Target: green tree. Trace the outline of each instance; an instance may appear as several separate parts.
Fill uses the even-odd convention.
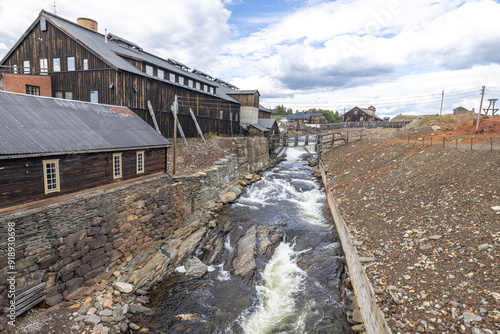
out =
[[[333,112],[329,110],[317,109],[313,108],[315,109],[312,109],[308,112],[317,113],[322,113],[328,121],[330,123],[338,123],[342,122],[342,117],[339,113],[338,111]]]

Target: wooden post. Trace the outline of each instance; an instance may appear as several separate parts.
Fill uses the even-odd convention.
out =
[[[180,133],[184,143],[187,148],[188,146],[188,145],[183,131],[177,116],[178,106],[176,108],[172,108],[172,111],[175,115],[176,122],[175,123],[177,129],[178,127],[179,133]],[[173,133],[176,135],[177,130]]]
[[[157,133],[161,134],[157,123],[155,114],[151,103],[149,99],[147,102],[147,103],[149,111],[154,123],[155,127]]]
[[[476,130],[475,132],[477,135],[479,126],[481,112],[482,108],[482,106],[485,90],[485,86],[482,86],[482,94],[481,98],[480,107],[478,111],[478,117],[476,126]]]
[[[442,110],[444,98],[444,89],[442,92],[442,98],[440,110],[440,115],[442,115]]]
[[[194,122],[198,132],[204,143],[206,144],[203,133],[200,127],[194,114],[194,113],[190,107],[190,113],[192,118]]]
[[[445,146],[445,137],[443,137],[443,149]]]
[[[471,151],[473,148],[473,137],[471,137]]]
[[[176,150],[177,130],[177,110],[178,106],[177,101],[177,95],[175,95],[174,103],[173,107],[174,125],[174,134],[173,157],[173,175],[175,175],[176,171]]]
[[[490,150],[493,150],[493,141],[491,136],[490,139]]]

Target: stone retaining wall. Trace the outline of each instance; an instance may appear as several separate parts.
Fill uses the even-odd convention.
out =
[[[19,289],[42,281],[46,283],[47,304],[54,305],[83,285],[89,285],[108,278],[117,267],[143,250],[151,247],[156,242],[169,236],[185,219],[183,203],[182,183],[171,184],[170,177],[162,175],[154,178],[88,195],[14,215],[8,215],[0,218],[1,236],[7,236],[7,223],[15,223],[16,241],[16,288]],[[0,243],[0,282],[5,283],[8,270],[6,248],[7,237],[2,237]],[[0,289],[5,290],[3,284]]]

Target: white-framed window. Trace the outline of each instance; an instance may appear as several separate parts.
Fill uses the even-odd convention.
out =
[[[73,92],[71,91],[66,91],[64,96],[65,96],[64,98],[66,99],[73,100]]]
[[[53,71],[56,72],[61,71],[60,62],[60,58],[53,58]]]
[[[148,65],[146,65],[146,74],[151,75],[149,76],[153,76],[153,67]]]
[[[157,73],[158,78],[163,79],[164,79],[164,71],[160,69],[159,70],[158,68]]]
[[[75,57],[73,56],[71,57],[67,57],[67,65],[68,71],[74,71],[75,69]]]
[[[56,192],[60,192],[59,171],[59,159],[52,160],[42,160],[44,172],[44,190],[45,194]]]
[[[117,153],[113,154],[113,179],[122,178],[122,154],[120,153]]]
[[[169,73],[169,79],[170,81],[175,82],[175,74],[171,73]]]
[[[209,93],[215,94],[215,88],[214,87],[210,87],[209,91],[211,92]]]
[[[208,85],[204,85],[204,91],[209,92],[209,86]]]
[[[138,151],[136,155],[136,168],[137,174],[144,173],[144,151]]]
[[[48,72],[48,59],[44,58],[41,58],[40,61],[40,73],[43,74],[47,74]]]
[[[98,91],[96,90],[91,90],[90,93],[90,102],[94,103],[98,103]]]
[[[14,74],[18,74],[18,66],[17,65],[13,65],[13,72]]]
[[[200,83],[198,82],[196,82],[196,89],[200,90]]]
[[[223,117],[223,110],[220,110],[220,118],[222,121]]]
[[[358,110],[355,110],[354,113],[356,116],[358,114]]]
[[[88,70],[88,59],[83,59],[83,68],[84,70]]]
[[[194,85],[193,80],[189,79],[188,82],[188,86],[192,88],[194,87]]]
[[[63,97],[63,92],[61,91],[56,91],[55,94],[55,98],[59,98],[62,99]]]
[[[179,83],[182,85],[184,85],[184,77],[180,76],[179,77]]]
[[[25,60],[24,62],[23,60],[23,73],[26,74],[30,74],[30,62],[29,60]]]
[[[39,86],[27,85],[26,86],[26,94],[29,95],[33,95],[40,96],[40,88]]]

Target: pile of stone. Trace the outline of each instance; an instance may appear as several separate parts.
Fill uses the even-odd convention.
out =
[[[137,325],[130,320],[133,315],[143,315],[150,316],[156,314],[153,310],[142,305],[149,303],[149,299],[146,295],[147,291],[139,289],[135,289],[132,284],[117,281],[112,284],[108,281],[104,281],[95,288],[96,290],[92,295],[83,297],[78,300],[68,308],[76,310],[71,315],[70,320],[74,323],[71,328],[82,332],[96,334],[126,333],[130,330],[147,333],[150,329]],[[112,274],[117,278],[121,276],[120,272],[116,272]]]

